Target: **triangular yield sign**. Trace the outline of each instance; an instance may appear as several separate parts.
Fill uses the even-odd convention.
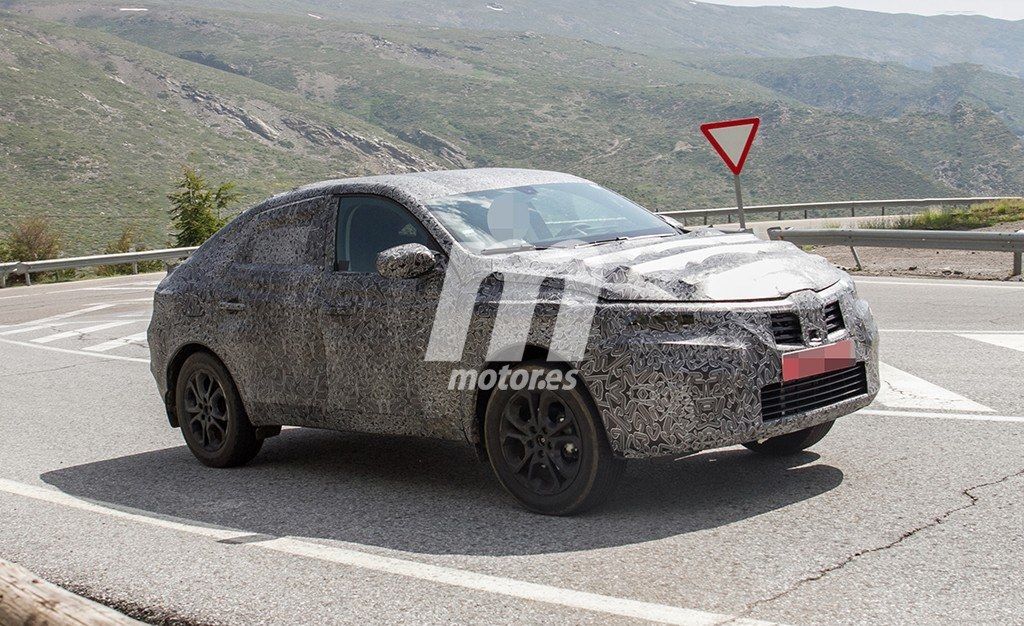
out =
[[[760,119],[755,117],[711,123],[702,125],[701,130],[705,136],[725,163],[734,174],[739,175],[743,168],[760,125]]]

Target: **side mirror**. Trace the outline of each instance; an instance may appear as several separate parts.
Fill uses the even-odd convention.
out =
[[[419,277],[436,268],[438,263],[435,253],[422,244],[414,243],[400,245],[383,251],[378,254],[376,262],[377,271],[382,276],[387,278],[406,279]]]

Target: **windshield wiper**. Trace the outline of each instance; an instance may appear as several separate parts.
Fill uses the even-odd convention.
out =
[[[483,255],[487,255],[518,252],[523,251],[544,250],[548,248],[538,247],[532,244],[520,244],[520,245],[501,247],[497,247],[487,248],[480,251],[479,254]]]
[[[601,244],[625,241],[648,238],[660,238],[672,236],[676,235],[673,233],[665,233],[661,234],[646,235],[630,236],[622,236],[578,244],[574,248],[588,247]]]
[[[588,247],[601,244],[608,243],[623,241],[627,241],[632,238],[628,236],[618,236],[618,237],[577,244],[574,248]]]

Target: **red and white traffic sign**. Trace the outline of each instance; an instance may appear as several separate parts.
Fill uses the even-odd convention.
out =
[[[701,126],[702,132],[731,171],[737,176],[741,173],[760,125],[760,119],[755,117],[710,123]]]

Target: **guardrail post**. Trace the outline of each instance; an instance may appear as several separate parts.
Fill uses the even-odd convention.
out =
[[[24,273],[26,286],[32,286],[31,277],[30,273],[28,269],[25,269]]]
[[[850,249],[855,261],[857,270],[861,270],[863,269],[861,261],[855,247],[851,245]]]
[[[1022,256],[1024,256],[1024,253],[1018,252],[1014,253],[1013,272],[1012,276],[1021,276],[1024,272],[1024,268],[1022,268]]]
[[[804,209],[803,214],[805,220],[807,220],[809,216],[809,213],[807,209]]]
[[[7,272],[0,272],[0,288],[6,288],[7,276]]]

